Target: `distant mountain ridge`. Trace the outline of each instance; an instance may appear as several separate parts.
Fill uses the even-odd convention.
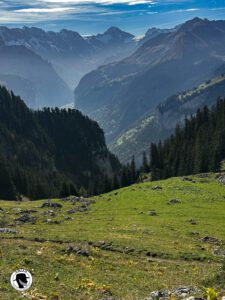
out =
[[[19,95],[25,100],[28,106],[34,108],[46,106],[65,106],[73,101],[72,91],[75,88],[82,76],[101,65],[121,60],[135,51],[141,44],[145,40],[149,40],[154,35],[147,33],[143,39],[137,41],[133,35],[123,31],[116,27],[111,27],[104,32],[96,35],[88,36],[82,36],[77,32],[71,30],[63,29],[59,32],[49,31],[34,27],[10,28],[3,26],[0,29],[0,46],[3,50],[7,48],[10,52],[18,50],[24,52],[28,57],[24,57],[22,61],[28,72],[35,73],[38,81],[45,78],[42,89],[39,89],[40,83],[30,79],[27,74],[20,74],[20,68],[16,69],[11,66],[12,58],[3,57],[5,64],[9,58],[9,63],[6,71],[0,73],[0,82]],[[27,63],[27,59],[32,56],[32,52],[34,57],[39,56],[40,62],[40,66],[44,64],[56,74],[41,73],[36,63],[31,68]],[[58,82],[54,82],[55,90],[55,94],[51,83],[50,82],[52,77]],[[153,29],[155,35],[160,34],[161,29]],[[47,94],[44,86],[49,85],[49,94]],[[16,62],[17,55],[15,52],[12,57]],[[18,56],[17,67],[21,63]],[[44,77],[48,74],[48,80]]]
[[[50,31],[45,31],[39,28],[33,27],[14,28],[0,27],[0,43],[9,46],[22,45],[39,55],[43,58],[51,62],[57,72],[68,85],[73,90],[83,75],[93,69],[107,61],[112,61],[124,58],[132,52],[136,46],[134,36],[115,27],[111,27],[105,32],[95,36],[83,37],[77,32],[64,29],[58,32]]]
[[[72,94],[68,87],[59,76],[49,62],[43,59],[38,55],[24,46],[18,45],[11,46],[0,46],[0,82],[5,85],[10,89],[11,89],[17,94],[24,98],[27,104],[32,108],[38,108],[46,106],[53,106],[51,107],[59,106],[72,101]]]
[[[220,68],[223,68],[225,52],[225,21],[211,21],[196,18],[181,25],[175,31],[164,32],[147,41],[132,55],[118,62],[102,66],[83,77],[75,91],[75,106],[86,114],[98,121],[100,125],[105,131],[108,143],[112,143],[125,130],[132,126],[137,120],[141,118],[148,112],[154,111],[158,104],[170,96],[184,90],[189,89],[197,85],[206,80],[221,74]]]

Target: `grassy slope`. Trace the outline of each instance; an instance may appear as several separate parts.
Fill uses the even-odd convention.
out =
[[[10,227],[14,219],[19,217],[18,209],[34,209],[38,212],[31,214],[37,217],[37,224],[17,225],[18,234],[0,234],[1,243],[0,248],[0,300],[22,299],[21,294],[14,292],[9,284],[9,279],[11,272],[18,268],[23,267],[31,271],[34,277],[32,290],[26,294],[26,299],[39,299],[37,293],[52,299],[102,299],[104,295],[111,294],[117,299],[141,299],[149,294],[152,290],[182,285],[197,285],[201,286],[204,279],[210,277],[218,271],[222,259],[213,255],[213,250],[224,246],[207,243],[203,243],[200,239],[205,236],[211,236],[225,241],[224,221],[225,201],[225,188],[218,183],[214,173],[207,178],[194,177],[195,183],[176,178],[158,182],[163,190],[151,190],[156,183],[150,182],[139,184],[97,197],[89,212],[71,215],[74,220],[64,220],[68,209],[75,208],[72,203],[55,200],[62,204],[63,208],[56,211],[55,217],[42,215],[44,211],[50,210],[50,208],[39,208],[43,201],[18,203],[1,201],[0,206],[4,211],[0,213],[0,227]],[[75,254],[65,254],[61,251],[65,249],[70,245],[80,247],[89,251],[90,257],[79,256]],[[112,242],[113,251],[107,251],[95,246],[91,246],[86,242],[93,242],[98,244],[99,241]],[[47,218],[63,221],[59,224],[48,224],[44,222]],[[167,205],[168,201],[175,198],[182,202],[174,205]],[[150,216],[149,211],[154,209],[158,216]],[[30,293],[36,294],[35,298],[27,298]],[[52,241],[32,241],[36,238]],[[189,220],[195,220],[197,224],[193,225]]]

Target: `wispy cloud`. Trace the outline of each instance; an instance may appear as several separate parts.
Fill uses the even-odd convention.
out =
[[[224,0],[160,0],[31,0],[0,0],[0,24],[14,25],[21,24],[27,25],[36,23],[39,26],[46,25],[57,29],[63,26],[77,29],[76,25],[83,26],[88,30],[94,27],[97,22],[99,27],[106,28],[107,26],[125,24],[130,24],[125,27],[133,28],[150,26],[149,24],[156,26],[162,25],[167,22],[171,24],[182,21],[193,16],[207,17],[207,11],[211,11],[211,15],[219,15],[217,10],[224,9]],[[174,21],[173,13],[178,13],[180,17]]]
[[[13,12],[18,13],[16,12],[20,13],[54,13],[67,12],[71,12],[75,11],[75,8],[71,7],[56,7],[54,8],[32,8],[18,9]]]

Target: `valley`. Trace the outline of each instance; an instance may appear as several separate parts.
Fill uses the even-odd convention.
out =
[[[224,298],[225,288],[225,123],[225,20],[198,17],[186,18],[170,27],[166,22],[162,26],[148,28],[143,35],[137,36],[107,22],[111,17],[102,9],[105,20],[100,33],[80,34],[77,29],[63,29],[61,24],[58,31],[44,27],[0,26],[0,230],[0,300],[219,300]],[[32,288],[19,292],[12,288],[9,279],[12,272],[22,268],[29,270],[34,278]],[[61,11],[55,5],[61,1],[43,1],[42,6],[20,9],[18,13],[35,12],[36,16],[43,16],[44,11],[50,14]],[[137,3],[121,1],[120,10],[125,6],[129,5],[129,14]],[[71,12],[72,19],[74,0],[62,10]],[[78,9],[91,8],[93,4],[84,2]],[[120,20],[117,4],[112,10]],[[102,8],[110,4],[101,2],[97,6]],[[188,7],[185,12],[193,14],[193,8]],[[148,9],[157,4],[150,2]],[[156,12],[148,17],[158,17]],[[179,13],[184,13],[181,6]]]

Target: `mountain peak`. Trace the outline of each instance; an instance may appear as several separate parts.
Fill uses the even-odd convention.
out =
[[[131,34],[120,29],[120,28],[113,26],[109,28],[102,34],[105,35],[109,35],[115,37],[113,36],[118,36],[122,38],[131,38],[135,37]]]
[[[205,25],[211,22],[207,19],[202,19],[198,17],[196,17],[194,18],[190,20],[189,20],[182,25],[181,24],[180,31],[190,31],[197,26],[201,25]]]
[[[104,33],[105,34],[110,34],[119,33],[123,32],[121,29],[115,26],[112,26],[108,28]]]

